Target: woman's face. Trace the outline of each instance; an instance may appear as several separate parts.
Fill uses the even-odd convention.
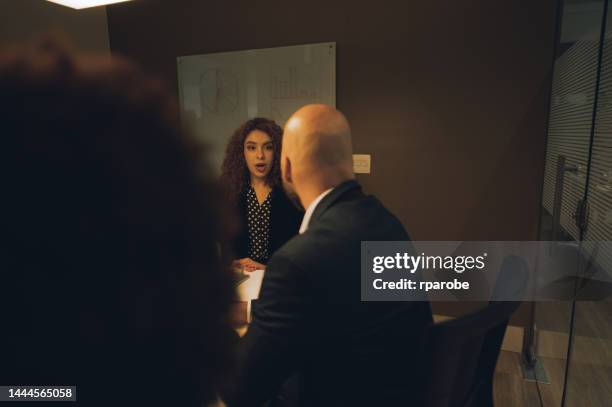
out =
[[[261,130],[254,130],[247,135],[244,144],[244,156],[249,171],[252,177],[261,178],[265,178],[270,172],[272,168],[274,152],[274,148],[272,140],[270,136]]]

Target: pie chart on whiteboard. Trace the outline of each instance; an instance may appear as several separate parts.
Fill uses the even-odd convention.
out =
[[[238,106],[239,102],[239,84],[238,79],[234,73],[228,69],[219,68],[217,69],[208,69],[203,72],[200,78],[200,96],[203,113],[220,115],[234,112]]]

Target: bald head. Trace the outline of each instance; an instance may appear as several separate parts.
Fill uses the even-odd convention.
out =
[[[294,170],[299,170],[295,167],[307,167],[312,171],[323,171],[327,173],[342,173],[348,177],[352,177],[352,152],[350,128],[348,122],[342,113],[329,105],[315,104],[302,107],[289,118],[285,127],[283,142],[286,155],[292,159]]]
[[[321,104],[314,104],[302,107],[291,116],[287,122],[284,131],[281,158],[281,165],[284,181],[295,184],[294,188],[303,204],[305,200],[300,191],[309,189],[326,190],[354,177],[353,172],[351,136],[350,126],[344,115],[333,107]]]

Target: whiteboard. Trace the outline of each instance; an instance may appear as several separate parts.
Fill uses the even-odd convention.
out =
[[[312,103],[323,103],[336,106],[335,64],[336,44],[332,42],[294,46],[177,57],[179,99],[182,119],[209,148],[209,158],[219,173],[227,141],[236,129],[250,118],[263,117],[275,120],[280,126],[284,125],[289,116],[301,106]]]

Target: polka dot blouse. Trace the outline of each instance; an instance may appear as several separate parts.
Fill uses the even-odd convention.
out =
[[[270,246],[269,240],[270,232],[271,198],[270,192],[264,201],[261,205],[258,201],[254,188],[250,186],[247,193],[248,233],[249,237],[248,252],[250,258],[255,261],[265,264],[269,258]]]

